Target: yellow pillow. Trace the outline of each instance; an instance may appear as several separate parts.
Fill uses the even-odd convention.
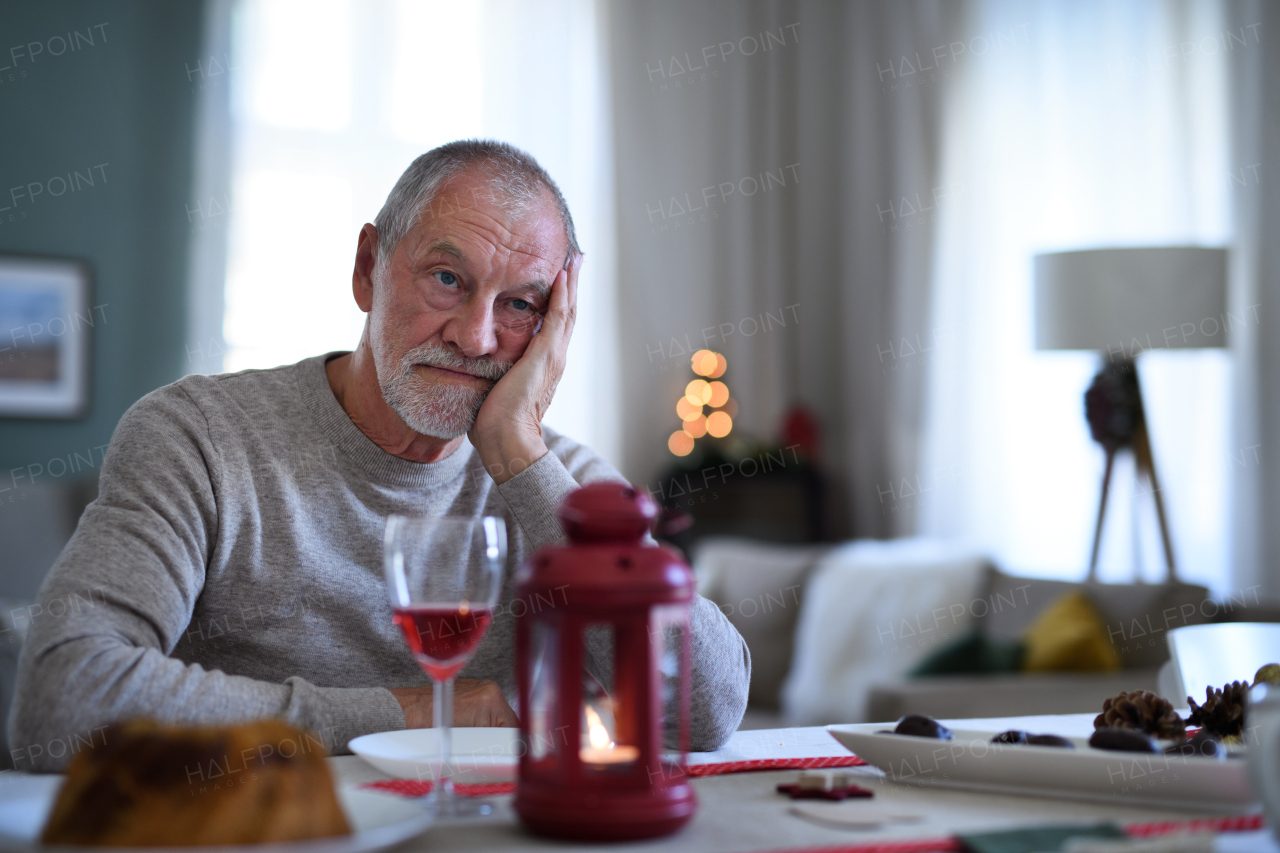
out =
[[[1106,627],[1095,606],[1085,593],[1079,591],[1063,595],[1043,612],[1022,637],[1027,647],[1021,669],[1030,672],[1081,671],[1112,671],[1120,669],[1120,662],[1106,631]]]

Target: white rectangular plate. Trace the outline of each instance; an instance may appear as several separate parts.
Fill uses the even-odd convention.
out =
[[[1087,738],[1070,737],[1076,748],[991,744],[990,739],[1002,730],[953,729],[954,740],[950,741],[883,733],[894,724],[827,725],[826,730],[846,747],[895,781],[923,786],[933,785],[999,793],[1077,799],[1121,805],[1237,812],[1252,810],[1257,801],[1248,781],[1248,762],[1243,758],[1216,759],[1107,751],[1089,748]],[[1038,731],[1034,734],[1057,734],[1051,731]]]
[[[521,746],[517,729],[493,727],[475,728],[452,728],[452,759],[449,763],[453,782],[466,784],[515,781]],[[440,749],[439,732],[435,729],[408,729],[369,734],[349,741],[351,751],[379,770],[395,777],[431,781]]]

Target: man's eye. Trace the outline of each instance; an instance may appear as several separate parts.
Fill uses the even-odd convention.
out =
[[[458,279],[453,273],[446,271],[440,271],[435,274],[440,282],[447,287],[458,287]]]
[[[512,307],[519,311],[523,311],[531,308],[533,306],[528,301],[521,299],[515,299],[510,303]]]

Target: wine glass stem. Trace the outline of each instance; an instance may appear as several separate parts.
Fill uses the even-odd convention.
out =
[[[453,696],[454,678],[435,680],[433,692],[433,723],[440,735],[440,765],[436,774],[436,802],[446,803],[452,799],[454,793],[451,778],[451,748],[453,708]]]

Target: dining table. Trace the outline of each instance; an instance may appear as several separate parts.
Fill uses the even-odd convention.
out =
[[[465,824],[437,823],[402,849],[465,853],[527,850],[590,851],[619,850],[682,853],[754,853],[758,851],[807,851],[811,853],[939,853],[958,850],[955,835],[1054,825],[1114,823],[1148,839],[1170,838],[1179,833],[1212,834],[1212,849],[1229,853],[1280,853],[1269,827],[1263,825],[1260,807],[1232,816],[1213,810],[1155,808],[1132,801],[1112,804],[1046,797],[987,793],[893,781],[872,765],[846,766],[853,755],[822,726],[737,731],[717,752],[689,754],[689,765],[699,803],[697,813],[685,827],[672,835],[647,841],[595,844],[542,838],[526,832],[512,809],[510,794],[492,796],[494,814]],[[796,814],[792,808],[803,803],[807,815],[844,804],[794,799],[777,791],[777,785],[796,782],[802,767],[819,768],[835,766],[875,794],[866,804],[879,813],[908,818],[865,829],[836,828]],[[1093,729],[1094,714],[941,721],[952,728],[1040,731],[1087,737]],[[341,783],[393,787],[394,781],[355,756],[329,759]],[[698,767],[705,767],[713,772],[699,777]]]
[[[1133,799],[1115,798],[1115,802],[1088,802],[1059,797],[986,792],[892,780],[871,765],[851,766],[858,760],[822,726],[737,731],[719,751],[689,754],[689,770],[699,803],[696,814],[680,831],[664,837],[635,842],[583,843],[540,837],[526,831],[513,810],[509,784],[479,790],[494,807],[488,816],[460,821],[438,821],[397,849],[407,851],[476,853],[480,851],[665,851],[671,853],[752,853],[759,851],[802,851],[814,853],[957,853],[957,835],[1052,826],[1116,824],[1139,840],[1133,850],[1151,853],[1162,851],[1215,850],[1224,853],[1280,853],[1258,805],[1232,814],[1192,807],[1156,808]],[[874,795],[855,806],[816,800],[795,800],[777,790],[780,784],[795,783],[801,771],[834,767]],[[394,779],[353,754],[327,758],[337,785],[408,797],[416,793],[414,780]],[[1094,715],[1070,715],[943,721],[947,726],[992,730],[1016,729],[1088,736]],[[852,828],[823,821],[823,808],[863,808],[870,814],[893,818]],[[24,786],[49,785],[49,779],[10,771],[0,781],[0,791],[21,790]],[[1186,847],[1189,836],[1201,846]]]

